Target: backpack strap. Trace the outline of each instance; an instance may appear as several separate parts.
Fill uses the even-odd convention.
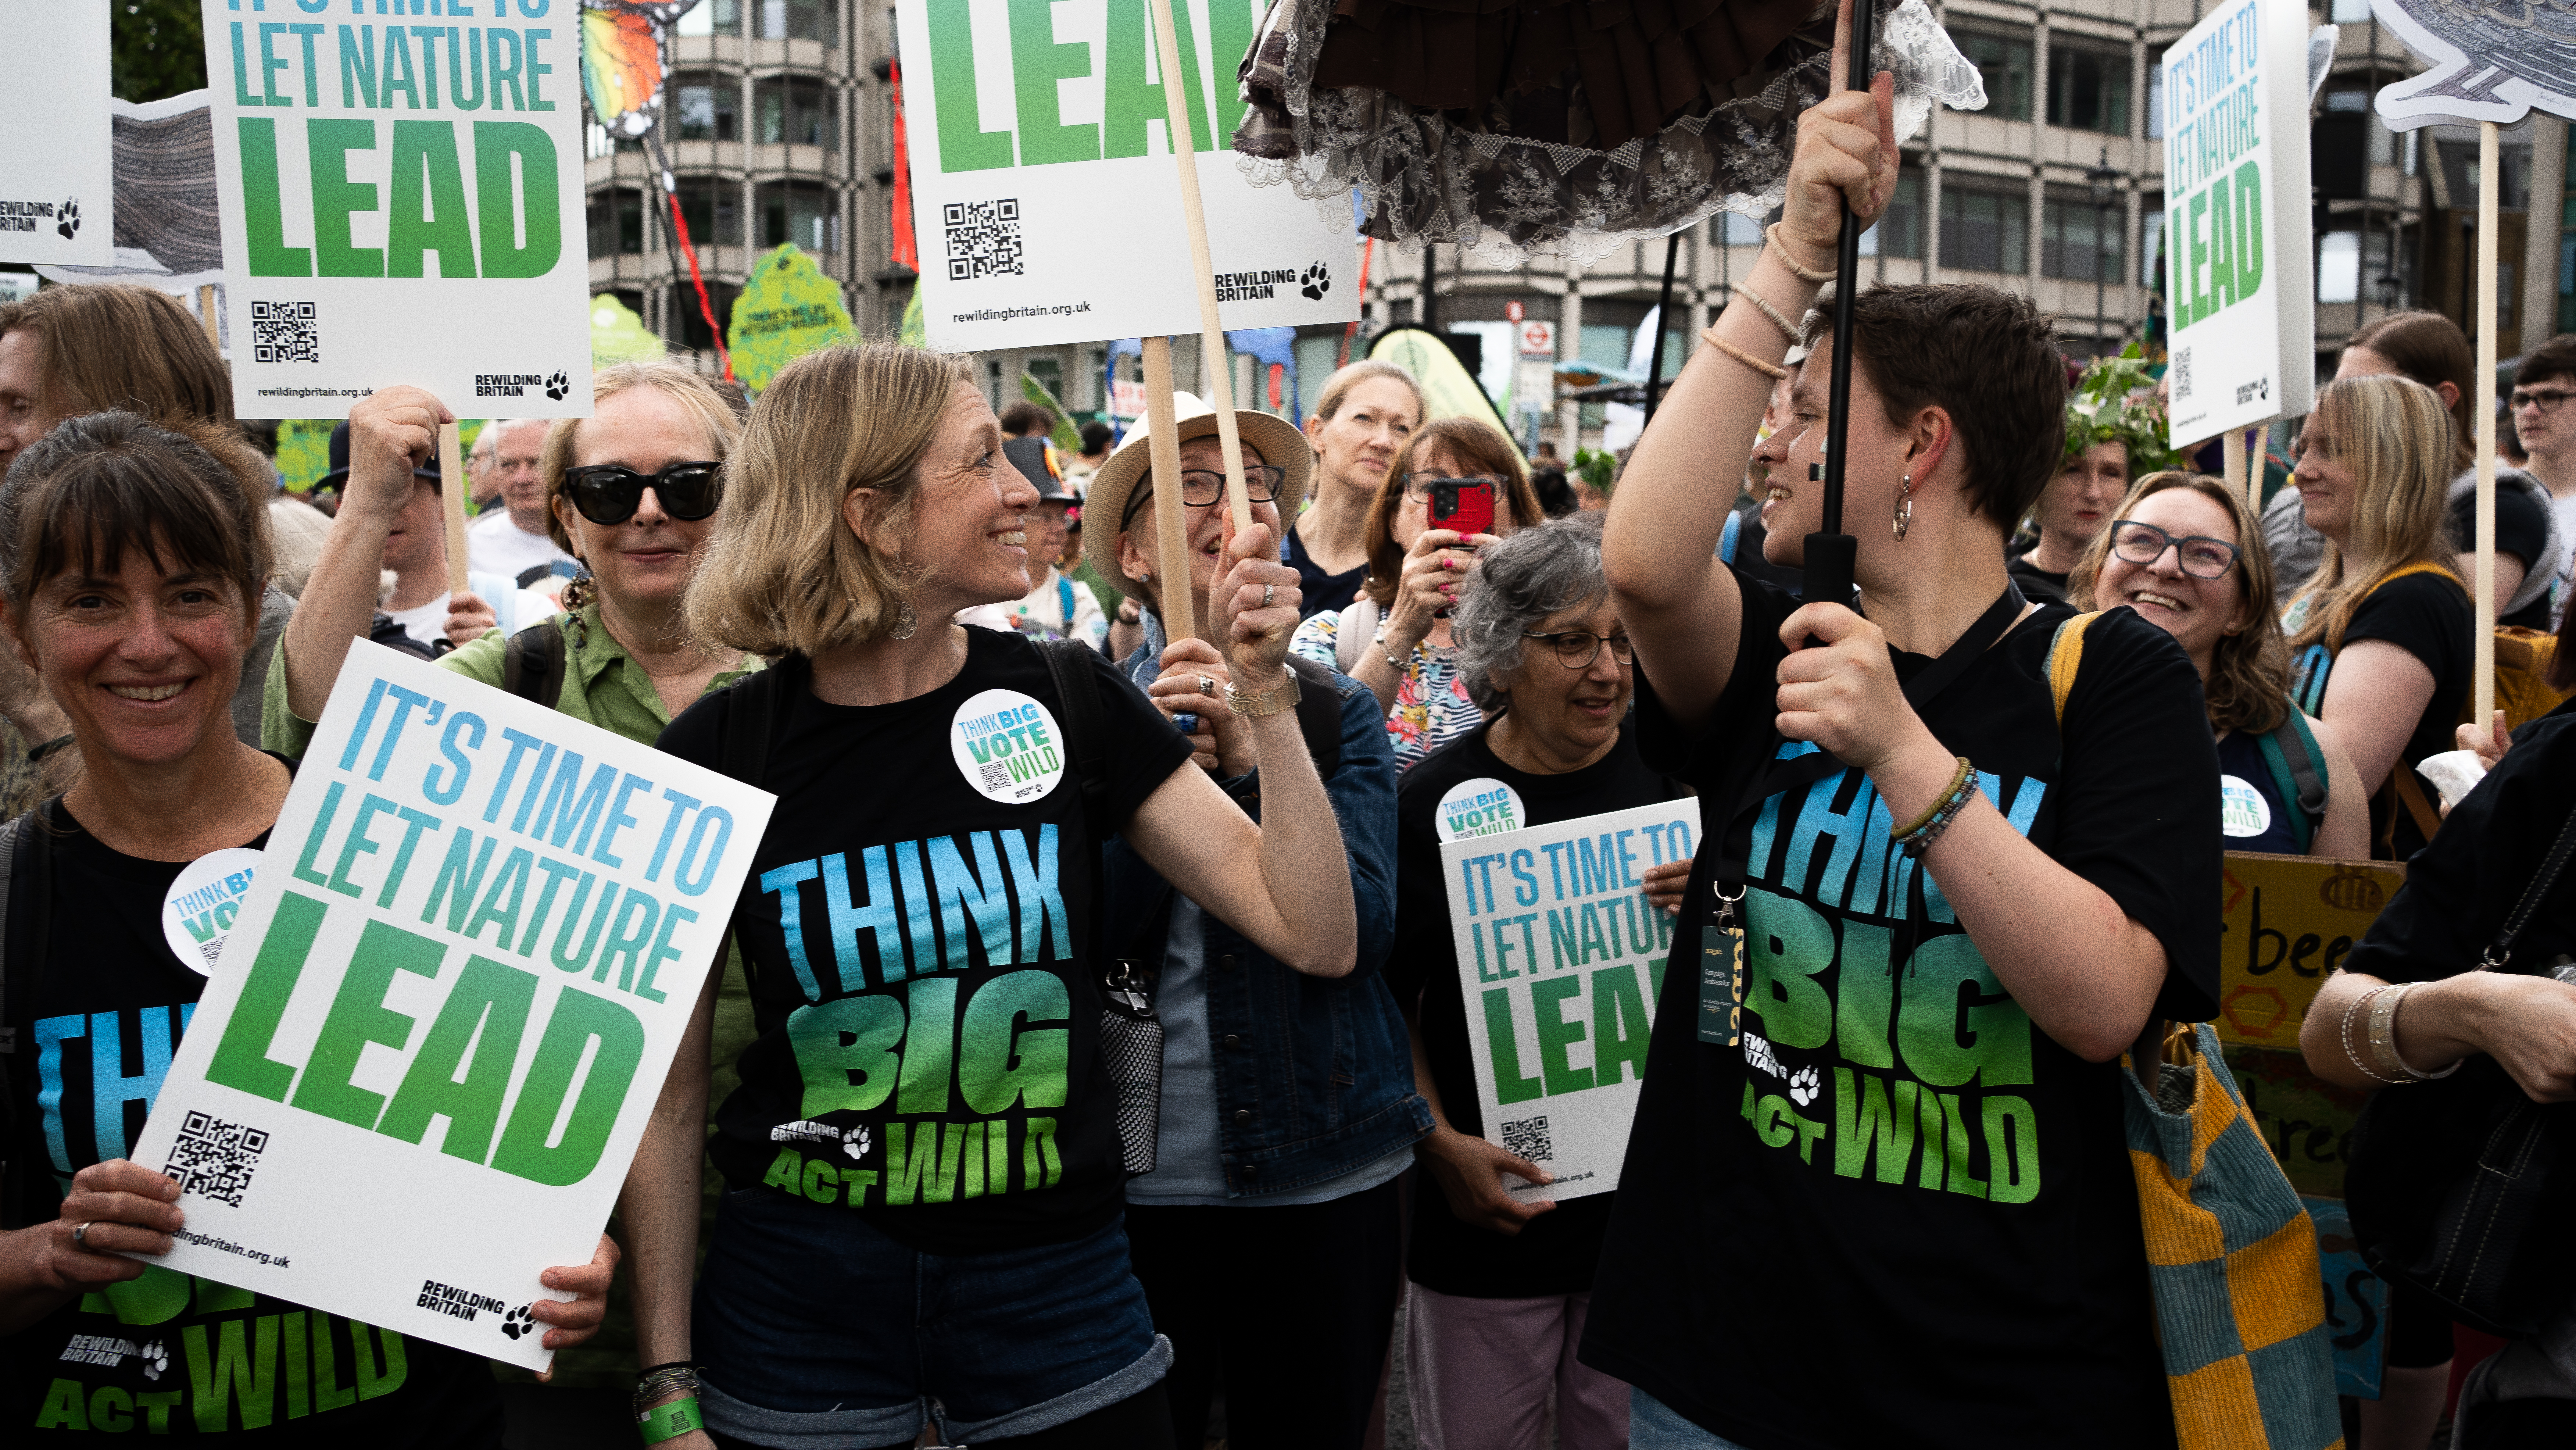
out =
[[[2285,802],[2294,802],[2299,808],[2286,813],[2296,849],[2303,855],[2309,850],[2317,818],[2308,809],[2293,761],[2294,752],[2299,765],[2308,767],[2313,780],[2313,767],[2304,753],[2299,753],[2299,743],[2287,723],[2275,730],[2255,737],[2256,746],[2265,763],[2277,797]],[[2295,717],[2298,713],[2294,706],[2290,713]]]
[[[1744,516],[1741,510],[1729,510],[1715,554],[1719,561],[1730,565],[1734,563],[1741,536]]]
[[[2047,672],[2055,716],[2062,726],[2065,708],[2080,669],[2085,634],[2092,623],[2101,617],[2102,610],[2077,615],[2062,622],[2053,636],[2048,656]]]
[[[561,628],[552,617],[514,633],[504,645],[501,686],[504,691],[547,709],[557,708],[568,671],[568,648]]]
[[[1066,636],[1072,637],[1075,626],[1076,599],[1072,582],[1059,573],[1058,580],[1058,598],[1062,619],[1062,627]]]
[[[1336,666],[1343,674],[1353,674],[1366,645],[1374,634],[1379,612],[1374,600],[1362,595],[1340,613],[1335,644]]]
[[[1101,748],[1106,721],[1092,662],[1099,655],[1075,639],[1037,641],[1062,706],[1067,748],[1080,785],[1083,807],[1096,841],[1115,833],[1114,824],[1107,821],[1109,789],[1105,768],[1106,752]]]
[[[2302,816],[2314,826],[2321,826],[2328,808],[2330,783],[2323,762],[2323,753],[2311,730],[2306,714],[2294,707],[2289,710],[2282,726],[2265,738],[2278,748],[2296,791],[2284,799],[2295,799]],[[2304,851],[2308,833],[2302,833],[2301,840]]]

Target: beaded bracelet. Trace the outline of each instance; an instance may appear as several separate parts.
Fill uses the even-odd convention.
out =
[[[1978,791],[1973,764],[1965,757],[1957,757],[1957,771],[1950,784],[1932,806],[1905,829],[1891,833],[1893,841],[1910,857],[1920,857],[1934,844]]]
[[[1804,340],[1803,334],[1769,302],[1757,292],[1748,286],[1738,285],[1735,289],[1738,295],[1753,303],[1783,335],[1792,346],[1801,345]]]
[[[1764,237],[1771,250],[1791,273],[1802,280],[1819,285],[1834,282],[1838,277],[1838,271],[1819,271],[1806,267],[1793,257],[1777,236],[1780,224],[1775,222],[1764,229]]]
[[[639,1422],[647,1416],[650,1402],[675,1390],[694,1396],[700,1388],[696,1366],[693,1362],[679,1361],[655,1365],[647,1368],[639,1374],[633,1397],[633,1410]]]
[[[1777,381],[1786,380],[1791,374],[1786,367],[1765,361],[1736,346],[1717,334],[1716,327],[1712,325],[1701,333],[1701,339],[1730,357]]]

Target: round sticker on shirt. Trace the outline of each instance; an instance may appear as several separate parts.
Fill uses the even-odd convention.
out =
[[[1435,821],[1443,839],[1453,841],[1522,829],[1529,824],[1522,800],[1510,786],[1494,778],[1475,778],[1457,784],[1440,800]]]
[[[993,800],[1009,804],[1030,803],[1047,796],[1061,781],[1065,773],[1064,741],[1055,718],[1037,699],[1017,691],[997,689],[977,693],[960,706],[951,724],[953,758],[968,785]]]
[[[2245,838],[2261,836],[2271,829],[2272,817],[2268,803],[2257,789],[2241,778],[2223,774],[2221,778],[2223,834],[2230,837]]]
[[[161,916],[168,945],[181,962],[203,975],[210,975],[263,861],[263,851],[246,847],[217,850],[184,866],[169,889]]]

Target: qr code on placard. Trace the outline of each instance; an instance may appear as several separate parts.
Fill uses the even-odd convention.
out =
[[[983,787],[987,792],[1005,791],[1012,787],[1012,778],[1006,765],[999,762],[984,762],[977,765]]]
[[[2172,352],[2170,373],[2171,379],[2170,395],[2172,400],[2179,401],[2190,396],[2193,388],[2192,349],[2183,347]]]
[[[942,208],[949,280],[962,281],[990,276],[1026,274],[1018,199],[1012,198],[985,202],[947,204]]]
[[[317,310],[313,302],[251,302],[253,356],[258,363],[320,362]]]
[[[183,1194],[192,1192],[239,1208],[270,1135],[263,1131],[213,1118],[204,1112],[192,1111],[187,1114],[162,1171],[178,1183]]]
[[[1501,1123],[1504,1150],[1533,1162],[1545,1162],[1554,1159],[1549,1119],[1543,1115],[1524,1120]]]

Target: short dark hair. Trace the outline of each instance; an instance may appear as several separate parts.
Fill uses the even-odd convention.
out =
[[[60,419],[108,409],[129,409],[163,422],[186,417],[233,421],[233,395],[229,371],[196,317],[174,297],[152,288],[125,284],[76,284],[46,288],[24,300],[0,304],[0,335],[24,329],[37,339],[45,406]]]
[[[1102,452],[1115,437],[1115,430],[1107,423],[1095,421],[1082,426],[1079,437],[1083,453],[1087,455]]]
[[[1052,430],[1053,419],[1048,410],[1036,403],[1028,401],[1017,401],[1004,408],[998,417],[1000,428],[1005,437],[1026,436],[1034,432],[1042,435]]]
[[[2576,382],[2576,333],[2559,333],[2525,352],[2516,370],[2514,386],[2518,388],[2546,380],[2564,378]]]
[[[246,617],[256,617],[272,563],[265,462],[227,425],[197,420],[158,425],[131,411],[108,411],[71,419],[19,454],[0,487],[0,593],[19,611],[46,581],[69,569],[100,577],[120,571],[129,549],[153,557],[166,573],[204,573],[233,583]]]
[[[2009,532],[2027,512],[2058,467],[2063,450],[2067,388],[2065,360],[2055,341],[2054,319],[2026,297],[1980,284],[1883,285],[1862,290],[1854,297],[1854,362],[1876,389],[1890,427],[1902,428],[1927,405],[1948,411],[1968,470],[1964,492],[1971,509]],[[1808,320],[1805,343],[1811,350],[1831,339],[1831,319],[1821,306]]]
[[[2474,404],[2476,389],[2473,346],[2456,321],[2437,313],[2419,309],[2385,314],[2362,324],[2346,339],[2345,348],[2365,347],[2380,355],[2401,373],[2437,391],[2444,381],[2455,387],[2455,401],[2449,410],[2454,424],[2452,470],[2462,470],[2474,464]]]

